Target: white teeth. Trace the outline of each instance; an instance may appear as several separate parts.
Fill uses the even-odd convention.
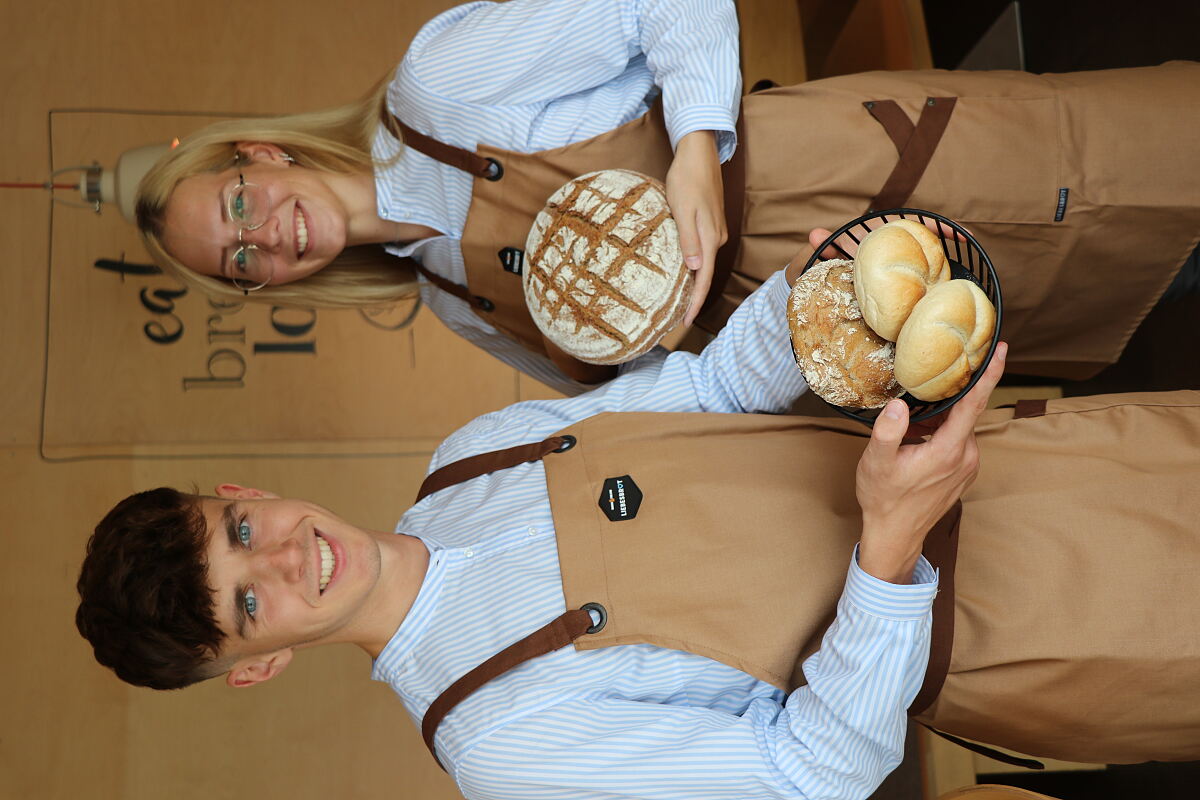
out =
[[[295,211],[296,223],[296,234],[297,256],[303,256],[306,251],[308,243],[308,233],[305,220],[303,214],[297,206]]]
[[[321,536],[317,535],[316,538],[321,559],[321,575],[319,581],[319,589],[323,592],[329,583],[333,572],[336,561],[330,546]]]

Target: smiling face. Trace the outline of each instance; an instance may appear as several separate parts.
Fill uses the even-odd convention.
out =
[[[346,247],[349,217],[345,204],[329,184],[327,173],[290,164],[277,148],[255,150],[249,163],[214,173],[203,173],[181,180],[171,194],[164,215],[163,244],[172,256],[197,273],[229,279],[234,275],[233,257],[239,246],[239,225],[230,217],[231,197],[238,190],[239,176],[254,187],[246,193],[258,207],[256,215],[264,220],[257,228],[242,231],[241,243],[257,247],[273,286],[299,280],[324,268]]]
[[[343,642],[364,643],[375,631],[383,613],[382,631],[394,631],[399,620],[388,619],[388,585],[380,582],[383,553],[397,536],[369,532],[347,523],[321,507],[302,501],[282,499],[251,489],[223,485],[219,490],[220,498],[203,498],[199,503],[208,528],[208,583],[212,587],[217,623],[227,637],[222,646],[221,658],[235,661],[228,680],[232,685],[246,685],[274,676],[291,658],[291,649],[303,645]]]

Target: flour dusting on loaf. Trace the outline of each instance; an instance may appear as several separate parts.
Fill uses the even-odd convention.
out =
[[[877,408],[903,392],[893,374],[895,345],[879,336],[866,325],[854,293],[853,261],[832,260],[817,263],[803,273],[793,288],[788,303],[788,315],[795,358],[811,389],[829,403],[843,407]]]
[[[684,262],[675,221],[671,217],[663,185],[648,176],[625,170],[607,170],[576,177],[554,193],[536,219],[527,239],[523,279],[524,293],[532,319],[543,334],[565,352],[587,363],[620,364],[648,351],[683,318],[690,298],[692,277]]]

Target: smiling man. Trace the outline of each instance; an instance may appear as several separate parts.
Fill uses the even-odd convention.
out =
[[[362,530],[316,505],[230,484],[203,498],[161,488],[125,499],[98,525],[81,573],[77,624],[101,661],[130,683],[172,689],[224,673],[232,686],[246,686],[278,676],[299,649],[334,642],[354,642],[374,658],[372,677],[391,684],[466,797],[865,798],[901,757],[907,711],[947,731],[1041,755],[1114,761],[1200,757],[1200,708],[1181,687],[1200,685],[1200,663],[1180,643],[1200,641],[1200,613],[1180,602],[1200,563],[1193,522],[1200,465],[1182,442],[1200,442],[1200,395],[1187,393],[1081,402],[1024,420],[1000,411],[977,423],[1003,365],[1003,344],[978,384],[925,444],[901,444],[909,422],[902,402],[889,405],[869,436],[856,423],[737,412],[782,412],[805,387],[788,348],[785,276],[779,272],[742,305],[703,355],[657,353],[600,390],[567,400],[525,402],[474,420],[440,446],[419,497],[391,534]],[[1156,508],[1143,537],[1113,525],[1114,512]],[[955,567],[956,501],[962,495],[963,523]],[[976,474],[980,448],[990,470],[964,497]],[[1153,579],[1139,577],[1130,564],[1155,564]],[[1180,453],[1164,470],[1163,442]],[[1088,530],[1087,548],[1071,544],[1079,530]],[[1123,678],[1134,691],[1108,691]]]
[[[288,664],[296,647],[345,642],[358,644],[374,657],[382,650],[411,606],[428,565],[428,549],[410,536],[372,533],[347,524],[318,506],[300,501],[283,500],[267,492],[226,484],[217,488],[218,497],[196,500],[204,519],[208,540],[204,559],[215,612],[216,627],[226,635],[220,650],[230,662],[226,680],[233,686],[245,686],[271,678]]]
[[[80,581],[80,591],[106,595],[103,603],[81,605],[78,622],[93,638],[97,657],[130,683],[164,689],[175,688],[224,673],[231,686],[246,686],[274,676],[288,664],[296,647],[352,641],[377,654],[409,608],[428,562],[428,550],[412,537],[369,533],[341,521],[320,507],[233,485],[221,485],[215,497],[193,497],[165,488],[135,495],[122,502],[98,525]],[[144,571],[109,570],[116,564],[146,567]],[[380,581],[384,573],[399,580]]]

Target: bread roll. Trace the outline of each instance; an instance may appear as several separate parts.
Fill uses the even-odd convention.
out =
[[[900,384],[916,398],[926,401],[936,401],[952,396],[964,388],[986,354],[995,331],[995,309],[985,293],[973,281],[962,279],[936,285],[918,302],[901,330],[896,346],[895,373]]]
[[[541,332],[559,348],[578,359],[593,364],[619,364],[647,352],[682,319],[690,301],[692,274],[684,263],[676,225],[670,214],[663,185],[647,176],[624,170],[609,170],[578,176],[555,192],[538,215],[527,239],[523,275],[524,294],[531,316]]]
[[[907,231],[920,244],[924,255],[929,266],[929,274],[936,276],[935,283],[951,280],[950,266],[944,250],[941,237],[924,224],[915,220],[905,219],[898,219],[887,224]]]
[[[911,227],[917,223],[899,220],[884,225],[866,235],[859,247],[855,261],[855,293],[867,324],[878,334],[889,341],[895,341],[905,321],[913,308],[931,286],[949,279],[949,267],[940,247],[932,248],[936,263],[931,268],[924,244],[914,237]],[[918,226],[932,237],[937,238],[923,226]]]
[[[877,408],[902,392],[893,374],[894,345],[878,336],[865,325],[853,291],[853,262],[833,260],[818,263],[802,274],[791,291],[787,310],[795,358],[811,389],[826,401],[834,405],[859,408]]]

